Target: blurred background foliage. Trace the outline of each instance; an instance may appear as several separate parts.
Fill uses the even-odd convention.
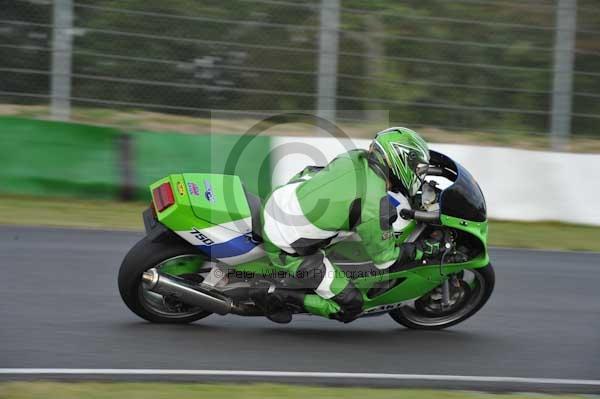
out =
[[[120,108],[128,107],[172,114],[207,117],[209,109],[234,110],[269,110],[314,109],[316,105],[319,21],[319,1],[237,0],[76,0],[74,9],[73,98],[74,106]],[[369,119],[369,110],[389,110],[392,123],[412,126],[432,126],[447,130],[478,130],[487,132],[541,134],[549,130],[555,20],[554,2],[538,0],[403,0],[342,0],[338,68],[337,109],[354,111],[356,121]],[[47,104],[48,98],[52,16],[51,2],[40,0],[1,0],[0,35],[0,102],[14,104]],[[592,0],[579,0],[574,83],[573,135],[595,136],[600,110],[600,7]]]

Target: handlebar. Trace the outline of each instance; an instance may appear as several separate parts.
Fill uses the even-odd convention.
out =
[[[450,169],[442,167],[436,166],[429,166],[427,173],[427,175],[432,176],[440,176],[448,179],[452,181],[454,181],[455,180],[457,175],[456,173],[457,172]]]
[[[415,210],[407,209],[401,209],[400,215],[403,219],[408,220],[412,219],[419,222],[434,224],[440,224],[440,212],[438,211],[431,212]]]
[[[427,171],[427,174],[433,176],[443,176],[444,174],[444,169],[440,167],[436,167],[430,166]]]

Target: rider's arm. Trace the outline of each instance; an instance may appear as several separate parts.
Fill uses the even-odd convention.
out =
[[[396,246],[393,233],[392,225],[394,218],[397,214],[387,195],[378,200],[368,199],[362,204],[361,221],[355,229],[361,238],[362,242],[367,253],[371,258],[378,269],[386,269],[393,265],[399,258],[400,254],[400,248]]]
[[[307,166],[301,171],[294,175],[288,182],[288,184],[303,181],[309,180],[311,178],[317,173],[325,167],[319,166],[314,166],[310,165],[308,166]]]

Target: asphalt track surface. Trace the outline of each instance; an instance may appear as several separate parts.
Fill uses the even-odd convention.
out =
[[[497,277],[496,290],[487,306],[471,319],[447,331],[437,332],[410,331],[397,324],[387,315],[362,319],[347,325],[310,316],[297,317],[290,325],[276,325],[263,318],[244,318],[236,316],[212,316],[187,326],[153,325],[138,318],[125,307],[118,294],[116,280],[119,265],[126,252],[142,235],[135,233],[16,227],[0,227],[0,368],[178,369],[337,372],[346,373],[386,373],[600,380],[600,254],[494,249],[491,254]],[[318,379],[318,383],[373,385],[399,385],[485,389],[552,390],[600,393],[600,386],[526,384],[467,381],[374,381],[332,377]],[[67,379],[123,378],[127,379],[244,380],[315,382],[312,378],[172,376],[94,376],[72,374]],[[18,376],[3,374],[0,379],[37,378],[41,376]],[[49,375],[43,378],[66,378]]]

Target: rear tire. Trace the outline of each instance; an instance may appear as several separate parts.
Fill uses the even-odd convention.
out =
[[[467,290],[469,297],[463,305],[453,314],[445,314],[441,317],[427,317],[431,314],[426,314],[422,308],[416,307],[414,309],[409,307],[402,307],[389,312],[390,315],[395,321],[404,326],[411,329],[430,330],[438,330],[447,328],[462,322],[477,313],[487,302],[493,291],[495,283],[495,273],[491,264],[486,267],[470,270],[476,277],[479,285],[478,288]],[[469,307],[465,313],[458,316],[468,305]]]
[[[187,255],[200,256],[194,248],[185,242],[173,240],[154,242],[145,237],[130,250],[123,261],[119,271],[118,284],[120,294],[127,307],[133,312],[145,320],[156,323],[168,323],[185,324],[201,319],[212,313],[201,310],[193,310],[179,314],[159,312],[144,304],[143,297],[140,293],[142,283],[141,278],[143,273],[169,259]]]

